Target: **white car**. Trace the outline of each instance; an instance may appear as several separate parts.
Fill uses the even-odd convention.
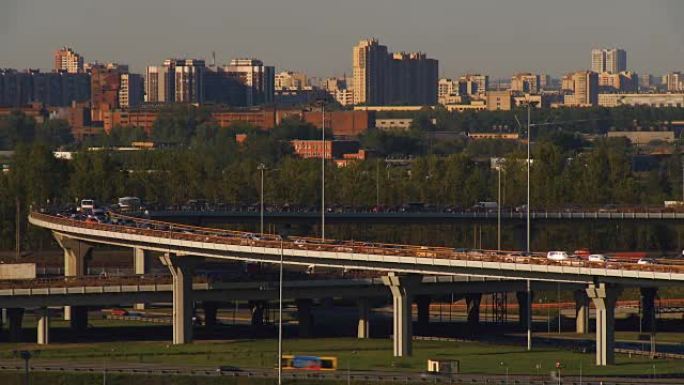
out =
[[[568,260],[569,258],[568,253],[565,251],[549,251],[547,254],[547,259],[557,261],[561,261]]]
[[[656,264],[656,260],[652,258],[642,258],[637,261],[637,264],[642,265],[647,265]]]
[[[590,254],[588,257],[588,261],[591,262],[607,262],[608,260],[605,255],[601,254]]]

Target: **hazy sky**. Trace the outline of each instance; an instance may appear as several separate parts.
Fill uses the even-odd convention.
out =
[[[589,68],[590,49],[595,46],[618,46],[627,49],[629,69],[642,73],[648,72],[658,74],[673,70],[684,70],[684,0],[286,0],[0,0],[0,67],[28,67],[50,69],[55,48],[69,45],[85,56],[86,61],[114,61],[131,65],[133,70],[142,72],[145,65],[160,63],[166,57],[184,56],[210,59],[212,50],[216,51],[218,63],[226,62],[233,57],[257,57],[281,70],[297,70],[321,76],[351,72],[351,48],[361,38],[376,37],[392,51],[423,51],[440,60],[441,76],[453,76],[466,71],[479,71],[497,77],[520,71],[544,72],[557,76],[565,72]]]

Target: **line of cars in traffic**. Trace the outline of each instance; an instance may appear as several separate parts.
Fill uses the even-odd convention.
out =
[[[224,236],[240,239],[240,244],[249,245],[255,245],[262,241],[282,241],[281,236],[246,232],[200,228],[184,225],[179,225],[149,220],[135,220],[119,213],[127,214],[139,212],[142,205],[140,199],[135,197],[124,197],[119,199],[117,204],[109,206],[109,211],[99,207],[93,199],[82,199],[78,207],[57,212],[57,216],[83,221],[87,223],[96,223],[120,225],[144,229],[167,231],[176,231],[189,234],[212,236]],[[389,244],[353,241],[341,241],[329,239],[324,242],[318,238],[308,237],[300,237],[292,238],[288,237],[295,247],[341,252],[365,252],[397,255],[407,252],[419,257],[429,257],[447,256],[453,253],[470,257],[488,257],[491,251],[460,248],[433,247]],[[546,253],[546,260],[559,263],[588,262],[600,264],[606,264],[612,262],[625,262],[646,265],[658,264],[657,260],[647,257],[645,253],[632,253],[628,257],[612,254],[591,253],[588,249],[580,249],[570,253],[560,250],[553,250]],[[505,256],[514,257],[512,261],[517,262],[521,259],[544,258],[538,252],[533,255],[522,253],[508,252]],[[501,253],[495,252],[497,257],[505,255]]]
[[[593,253],[586,249],[578,249],[571,254],[566,251],[555,250],[547,252],[547,259],[558,262],[580,260],[597,263],[619,262],[620,261],[624,262],[627,258],[616,256],[612,256],[600,253]],[[645,253],[630,253],[632,258],[629,258],[629,262],[636,260],[636,263],[642,265],[650,265],[658,263],[656,259],[647,257]]]

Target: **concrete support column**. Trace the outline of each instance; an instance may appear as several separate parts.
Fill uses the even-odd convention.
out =
[[[360,298],[357,303],[358,309],[357,338],[361,339],[365,339],[369,338],[370,332],[370,309],[369,300],[366,298]]]
[[[217,325],[217,319],[218,303],[211,301],[206,301],[202,303],[204,315],[204,320],[206,328],[211,328]]]
[[[391,272],[388,276],[383,277],[383,282],[390,288],[393,298],[393,353],[395,357],[411,356],[412,352],[412,292],[421,281],[421,276],[399,276]]]
[[[197,262],[197,258],[184,256],[182,257],[172,254],[167,253],[160,257],[163,264],[169,268],[173,278],[173,344],[183,344],[190,343],[192,339],[193,326],[192,322],[193,312],[192,287],[192,273]]]
[[[65,278],[82,276],[86,274],[87,268],[87,262],[91,259],[93,246],[87,243],[69,238],[53,232],[54,237],[64,252],[64,274]],[[71,306],[64,306],[64,320],[72,321],[72,316],[73,310]],[[78,325],[87,324],[87,320],[80,319],[75,321]],[[76,311],[80,316],[88,312]]]
[[[415,297],[415,301],[417,309],[417,325],[421,330],[425,330],[429,326],[430,318],[430,311],[431,297],[428,295],[418,295]]]
[[[149,270],[151,266],[152,262],[152,256],[150,251],[140,248],[133,248],[134,264],[134,275],[144,275],[149,274]],[[145,303],[138,303],[133,305],[136,310],[145,310]]]
[[[71,328],[76,331],[82,331],[87,329],[88,323],[88,307],[84,306],[75,306],[71,308],[70,325]]]
[[[597,366],[606,366],[614,363],[614,320],[615,304],[622,290],[619,286],[603,283],[598,284],[592,284],[586,289],[588,297],[592,299],[596,309],[596,362]]]
[[[531,311],[531,304],[528,300],[528,291],[520,291],[516,293],[516,297],[518,305],[519,323],[520,328],[527,330],[528,326],[528,319],[532,316]],[[529,299],[533,302],[533,293],[530,293]]]
[[[312,303],[312,299],[298,299],[295,301],[297,308],[297,314],[299,329],[299,337],[312,337],[313,326]]]
[[[251,325],[253,326],[260,327],[264,325],[264,315],[265,303],[262,301],[250,301],[249,304],[251,315]]]
[[[589,298],[585,290],[578,290],[574,292],[576,313],[576,334],[585,334],[589,333]]]
[[[467,294],[465,295],[467,310],[467,324],[469,329],[471,333],[475,331],[479,326],[480,316],[480,306],[482,294],[476,293],[471,294]]]
[[[41,345],[45,345],[49,344],[49,311],[47,307],[45,307],[38,310],[37,339],[37,344]]]
[[[640,295],[642,313],[641,322],[641,330],[644,332],[655,332],[656,326],[656,311],[655,302],[657,295],[658,288],[650,287],[652,288],[640,288]]]
[[[22,337],[22,324],[24,312],[24,308],[8,308],[6,312],[8,318],[9,334],[9,338],[10,342],[20,342]]]

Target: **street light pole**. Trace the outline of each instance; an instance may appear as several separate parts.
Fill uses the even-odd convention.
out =
[[[528,100],[527,107],[527,204],[526,208],[527,230],[527,254],[529,255],[531,251],[531,245],[530,243],[531,237],[530,206],[530,179],[531,159],[530,155],[531,135],[531,105]]]
[[[325,160],[326,154],[325,131],[325,105],[326,104],[322,103],[322,143],[321,150],[322,148],[321,164],[321,237],[322,241],[325,241],[325,213],[326,209],[325,204]]]
[[[533,315],[532,310],[533,309],[532,305],[531,282],[528,278],[527,283],[527,350],[530,351],[532,350],[532,319]]]
[[[263,237],[264,233],[264,174],[267,167],[262,163],[260,163],[257,168],[261,173],[260,196],[260,233]]]
[[[500,164],[497,168],[498,172],[498,196],[497,207],[498,211],[497,216],[497,245],[498,251],[501,251],[501,167]]]
[[[278,385],[282,385],[282,346],[283,332],[282,328],[283,314],[283,241],[281,237],[280,246],[280,253],[279,276],[279,311],[278,334]]]

